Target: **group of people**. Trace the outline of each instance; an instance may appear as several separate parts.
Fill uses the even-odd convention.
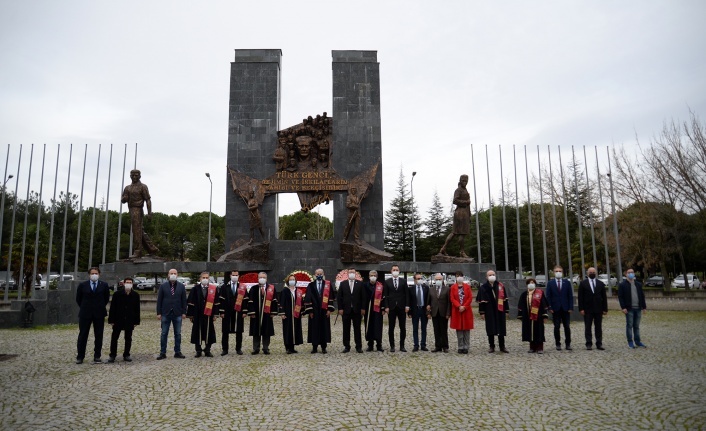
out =
[[[392,265],[390,278],[380,281],[377,271],[370,271],[367,281],[358,280],[355,268],[348,269],[348,279],[341,282],[337,289],[325,277],[323,269],[317,269],[305,292],[298,288],[296,278],[291,274],[279,293],[264,271],[258,274],[258,284],[248,288],[239,281],[239,271],[233,270],[221,286],[211,283],[208,271],[200,274],[199,282],[188,293],[175,268],[168,271],[168,280],[159,286],[156,311],[161,327],[159,361],[166,358],[169,330],[174,329],[174,358],[186,358],[181,350],[181,329],[183,320],[188,318],[192,323],[190,342],[195,346],[195,357],[213,357],[211,350],[220,332],[222,356],[230,352],[230,335],[235,333],[235,354],[242,355],[245,320],[249,320],[249,335],[252,339],[252,354],[270,354],[270,342],[275,333],[275,321],[280,319],[286,354],[298,353],[296,347],[304,344],[302,319],[307,319],[307,343],[311,345],[311,353],[326,353],[331,340],[331,319],[342,321],[344,354],[354,350],[363,354],[363,337],[367,344],[367,351],[382,351],[384,315],[388,316],[389,352],[405,352],[407,318],[412,318],[413,351],[427,351],[427,323],[432,320],[435,352],[449,352],[448,328],[456,330],[458,353],[467,354],[470,348],[470,332],[474,327],[471,287],[457,271],[455,284],[446,283],[442,274],[435,274],[430,285],[425,283],[421,274],[414,274],[414,285],[408,285],[397,265]],[[110,298],[109,285],[99,279],[100,269],[91,267],[88,280],[79,285],[76,298],[80,309],[76,363],[83,363],[90,326],[95,330],[94,363],[100,363],[105,315],[112,328],[109,362],[115,362],[120,333],[124,331],[125,345],[122,358],[129,362],[134,327],[140,324],[140,300],[130,277],[124,279],[124,288],[113,295],[109,314],[105,311]],[[574,309],[573,286],[563,276],[563,269],[557,265],[544,291],[538,288],[535,278],[526,279],[527,288],[519,297],[517,318],[522,321],[522,341],[529,342],[529,353],[544,353],[544,326],[551,312],[553,318],[556,349],[561,350],[561,327],[564,327],[564,349],[571,350],[570,316]],[[479,288],[476,300],[481,320],[485,322],[489,353],[496,352],[496,342],[500,352],[509,354],[505,342],[509,309],[508,292],[491,269]],[[602,319],[608,312],[605,285],[597,279],[595,268],[588,268],[588,278],[579,283],[578,308],[584,320],[586,348],[592,350],[594,329],[596,349],[603,350]],[[618,290],[619,305],[626,318],[626,334],[629,348],[645,347],[640,338],[640,318],[646,307],[641,284],[635,280],[634,271],[629,269]],[[398,325],[399,345],[394,339]],[[215,328],[220,319],[220,331]]]

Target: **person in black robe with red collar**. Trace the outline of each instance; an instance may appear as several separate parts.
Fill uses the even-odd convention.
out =
[[[376,346],[377,351],[385,351],[382,347],[383,325],[383,317],[385,313],[384,308],[384,296],[380,296],[381,302],[377,311],[375,311],[375,296],[376,286],[378,282],[377,278],[378,274],[374,269],[368,273],[369,281],[364,283],[364,287],[363,292],[364,296],[363,305],[366,311],[364,318],[365,337],[368,346],[366,351],[373,351],[373,346]]]
[[[304,306],[303,295],[296,286],[296,279],[294,275],[290,275],[287,281],[287,285],[281,292],[278,306],[280,315],[282,319],[283,339],[287,354],[299,353],[295,350],[295,346],[303,344],[303,337],[301,317],[304,311]],[[299,308],[297,311],[297,299],[299,297]]]
[[[220,286],[219,290],[220,306],[220,316],[222,320],[222,349],[221,356],[227,355],[229,350],[229,334],[235,334],[236,340],[236,353],[242,356],[242,340],[244,329],[244,315],[248,313],[247,301],[248,303],[247,290],[238,283],[239,277],[239,272],[235,270],[230,273],[229,281]],[[244,294],[240,306],[240,311],[235,310],[239,291]]]
[[[324,279],[324,270],[320,268],[315,271],[315,280],[308,285],[305,297],[305,312],[309,317],[307,342],[312,344],[312,354],[317,353],[319,345],[321,346],[323,354],[327,353],[327,344],[331,342],[331,326],[330,317],[331,313],[335,311],[335,302],[336,296],[334,287],[329,282]],[[322,304],[323,298],[327,285],[329,289],[329,295],[327,305],[325,309]]]
[[[196,357],[201,357],[203,353],[207,357],[213,357],[210,346],[216,342],[216,336],[214,322],[218,314],[219,302],[217,291],[214,298],[210,316],[205,314],[205,310],[207,302],[208,296],[210,274],[207,272],[202,272],[200,278],[200,283],[194,286],[191,290],[187,299],[187,317],[192,321],[191,343],[195,345]]]
[[[502,353],[509,353],[505,346],[506,326],[506,318],[509,312],[507,292],[503,285],[497,280],[495,271],[489,270],[486,274],[487,281],[480,286],[477,299],[479,303],[479,311],[481,319],[485,321],[486,333],[488,337],[489,347],[488,353],[495,353],[495,336],[498,336],[499,348]]]
[[[275,334],[272,316],[278,314],[278,309],[277,296],[273,285],[267,285],[267,274],[261,271],[258,275],[259,284],[251,287],[248,294],[248,305],[250,320],[250,324],[249,335],[253,337],[253,355],[259,354],[261,345],[264,354],[269,355],[270,353],[269,347],[271,337]],[[272,289],[273,294],[269,306],[269,312],[266,308],[267,294],[268,289]]]
[[[528,353],[543,354],[543,344],[545,340],[544,330],[544,326],[548,318],[548,314],[549,304],[544,293],[541,289],[536,288],[536,281],[533,277],[526,280],[528,289],[521,294],[518,303],[518,317],[522,322],[522,341],[526,341],[530,343],[530,349]],[[538,300],[538,305],[536,313],[532,313],[533,297],[536,293]]]

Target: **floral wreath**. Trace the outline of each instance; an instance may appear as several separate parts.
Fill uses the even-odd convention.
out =
[[[244,274],[239,277],[239,283],[245,285],[248,290],[251,286],[259,284],[258,283],[258,273],[256,272],[250,272],[245,274]]]
[[[289,277],[294,276],[296,280],[296,287],[301,290],[305,290],[309,284],[314,280],[314,276],[306,270],[294,270],[289,274],[285,277],[284,282],[285,287],[287,287],[287,281]]]

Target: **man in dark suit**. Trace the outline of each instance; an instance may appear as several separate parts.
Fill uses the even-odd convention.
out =
[[[331,342],[331,332],[330,315],[335,309],[336,294],[329,281],[325,279],[324,273],[323,269],[319,268],[315,272],[315,280],[308,284],[305,296],[305,314],[309,314],[307,343],[312,343],[312,354],[317,353],[319,345],[323,354],[327,353],[327,344]]]
[[[602,343],[602,317],[607,314],[608,310],[607,296],[604,283],[596,278],[596,269],[592,267],[587,270],[588,278],[584,280],[579,284],[578,295],[578,305],[580,313],[584,317],[586,344],[586,350],[592,350],[592,324],[595,325],[595,330],[596,346],[598,350],[604,350]]]
[[[441,272],[434,275],[434,284],[429,290],[429,313],[433,323],[435,342],[435,348],[431,352],[438,352],[442,351],[448,353],[449,346],[448,337],[448,320],[450,315],[449,304],[449,286],[445,284]]]
[[[408,288],[408,303],[410,307],[410,314],[412,318],[413,328],[413,337],[414,343],[413,352],[417,351],[421,348],[422,351],[428,351],[426,346],[427,332],[427,314],[430,310],[429,293],[429,286],[423,283],[422,276],[419,272],[414,275],[415,285]],[[419,337],[419,328],[421,325],[421,344]]]
[[[353,324],[355,347],[357,353],[363,353],[362,347],[361,326],[362,317],[365,313],[365,309],[363,305],[363,285],[362,281],[356,279],[356,271],[353,267],[348,270],[348,280],[341,281],[338,291],[337,297],[338,313],[342,316],[343,326],[343,341],[344,349],[341,353],[346,353],[350,352],[350,335],[351,323]]]
[[[390,347],[390,352],[394,352],[395,348],[394,331],[396,322],[399,322],[400,334],[400,352],[406,352],[404,345],[406,334],[406,321],[405,317],[410,309],[408,302],[408,289],[406,279],[399,277],[400,273],[398,264],[391,267],[392,278],[385,280],[383,295],[385,299],[385,310],[389,317],[389,327],[388,332]]]
[[[77,351],[76,364],[81,364],[84,360],[89,333],[91,325],[93,325],[95,341],[94,348],[94,363],[101,363],[101,355],[104,327],[104,321],[107,314],[106,307],[110,298],[110,293],[108,284],[99,280],[100,270],[96,266],[89,269],[89,280],[80,283],[77,290],[76,301],[79,307],[79,333],[77,343]]]
[[[570,281],[563,278],[563,269],[560,265],[556,265],[554,269],[555,278],[548,281],[546,288],[546,298],[549,303],[553,318],[556,349],[561,351],[560,329],[563,324],[565,336],[565,346],[566,350],[572,350],[571,344],[570,314],[573,310],[574,304],[573,291],[573,287]]]
[[[220,310],[222,322],[222,349],[221,356],[227,355],[229,350],[229,334],[235,333],[236,341],[236,353],[242,356],[242,340],[244,328],[244,315],[248,312],[247,304],[248,296],[245,286],[239,284],[239,271],[235,270],[230,272],[230,277],[229,281],[220,286],[219,292],[221,305]]]
[[[173,326],[175,339],[174,352],[174,358],[185,358],[181,351],[181,333],[182,323],[186,316],[186,292],[184,284],[177,281],[178,275],[177,270],[172,268],[168,273],[168,280],[160,285],[158,292],[157,305],[156,309],[157,315],[157,319],[161,321],[160,355],[156,358],[159,360],[166,358],[167,341],[170,325]]]
[[[124,361],[131,362],[130,353],[132,342],[132,334],[135,326],[140,324],[140,298],[138,293],[133,290],[133,280],[130,276],[123,280],[124,289],[116,291],[113,296],[108,317],[108,322],[112,327],[111,341],[110,346],[109,363],[114,363],[117,353],[117,346],[120,332],[124,330],[125,345],[123,355]]]

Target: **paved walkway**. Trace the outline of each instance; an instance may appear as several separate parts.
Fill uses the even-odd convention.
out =
[[[445,429],[706,429],[706,312],[652,312],[643,317],[642,334],[648,349],[630,350],[626,348],[623,317],[612,311],[605,322],[605,352],[583,350],[583,324],[573,322],[574,352],[548,350],[544,356],[526,354],[527,346],[520,342],[520,326],[515,320],[509,324],[509,354],[488,354],[484,329],[472,330],[471,354],[411,352],[411,335],[408,330],[407,353],[341,353],[341,322],[334,329],[334,342],[328,355],[311,355],[307,346],[299,346],[297,355],[285,355],[279,331],[274,338],[271,356],[249,356],[250,338],[246,338],[246,355],[219,357],[220,345],[214,348],[215,358],[194,358],[192,344],[182,346],[187,359],[153,360],[159,349],[159,325],[152,315],[143,315],[143,324],[135,331],[133,362],[97,365],[74,365],[77,325],[29,330],[0,330],[0,354],[20,355],[0,363],[0,430],[207,429],[297,430],[320,429]],[[107,358],[110,331],[106,329],[103,359]],[[184,323],[184,339],[188,341],[191,325]]]

